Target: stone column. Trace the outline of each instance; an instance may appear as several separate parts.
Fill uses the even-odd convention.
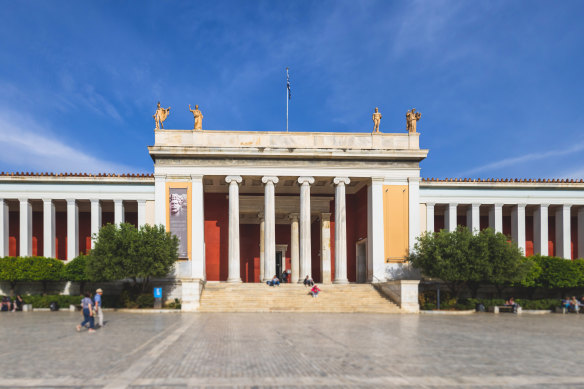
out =
[[[91,227],[92,245],[94,244],[102,224],[102,216],[100,200],[96,199],[90,199],[91,213],[91,217],[90,215],[91,223]]]
[[[265,219],[264,236],[264,276],[266,280],[272,278],[275,274],[275,192],[275,186],[279,181],[278,177],[272,176],[264,176],[261,181],[265,184],[264,201],[264,215]]]
[[[228,251],[228,282],[241,282],[240,267],[240,246],[239,223],[239,189],[238,184],[242,182],[242,176],[228,176],[224,179],[229,185],[229,218]]]
[[[578,258],[584,258],[584,207],[579,207],[578,209],[577,218],[578,248],[578,252],[577,254]]]
[[[331,261],[330,238],[330,213],[321,213],[321,278],[323,284],[329,284],[332,282],[331,275]]]
[[[43,256],[47,257],[56,258],[56,248],[55,244],[56,232],[56,210],[55,205],[51,199],[43,199]]]
[[[24,257],[27,256],[32,256],[32,206],[28,199],[19,199],[20,203],[20,256]]]
[[[466,214],[467,221],[467,225],[469,229],[472,233],[476,235],[480,230],[480,204],[471,204],[468,208]]]
[[[78,206],[75,199],[67,199],[67,262],[73,259],[79,255],[79,225]]]
[[[191,175],[192,191],[192,204],[189,204],[191,215],[191,241],[192,245],[191,262],[191,275],[193,279],[199,279],[204,280],[206,276],[205,269],[205,242],[204,219],[204,200],[203,179],[203,175]],[[166,224],[165,220],[162,224]]]
[[[260,281],[263,282],[267,281],[265,274],[265,221],[263,212],[261,212],[257,215],[260,221],[260,277]]]
[[[155,182],[155,225],[166,225],[166,218],[167,204],[168,204],[166,196],[166,174],[154,174]]]
[[[0,199],[0,256],[9,256],[9,207],[5,199]]]
[[[138,227],[143,227],[146,223],[146,200],[137,200],[137,217]]]
[[[412,251],[417,238],[420,234],[420,204],[419,189],[420,177],[409,177],[408,180],[408,227],[409,231],[408,240],[408,252]]]
[[[522,251],[525,255],[526,244],[525,215],[525,204],[519,204],[513,207],[511,214],[512,239]]]
[[[556,256],[561,257],[567,259],[571,259],[571,222],[570,218],[571,214],[571,205],[564,204],[558,207],[556,211],[555,217],[556,225]]]
[[[434,213],[435,215],[435,203],[426,203],[426,231],[429,233],[435,232]]]
[[[548,204],[542,204],[537,206],[534,212],[533,218],[534,226],[534,253],[543,255],[548,257],[549,253],[548,239],[549,241],[548,232]]]
[[[314,177],[299,177],[297,182],[301,185],[300,190],[300,271],[300,278],[303,279],[307,275],[311,275],[311,218],[310,195],[310,185],[314,183]]]
[[[119,226],[122,222],[123,224],[125,219],[124,214],[124,209],[123,200],[114,200],[114,224]]]
[[[299,268],[300,264],[299,259],[299,216],[297,213],[293,213],[289,216],[291,220],[291,276],[290,283],[300,283],[304,280],[300,276]]]
[[[503,221],[502,210],[503,204],[494,204],[489,211],[489,227],[493,229],[494,229],[495,232],[503,232]]]
[[[372,177],[370,185],[368,187],[368,233],[367,237],[368,241],[367,262],[367,282],[381,282],[385,280],[384,237],[383,202],[383,178]]]
[[[445,228],[449,231],[455,231],[457,227],[457,208],[458,204],[454,203],[449,203],[451,204],[447,204],[447,206],[445,210]]]
[[[347,274],[347,248],[346,225],[346,190],[345,185],[350,184],[350,179],[347,177],[336,177],[333,181],[336,186],[335,197],[335,278],[334,283],[348,283]]]

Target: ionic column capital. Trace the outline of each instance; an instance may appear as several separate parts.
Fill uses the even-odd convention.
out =
[[[231,183],[238,184],[242,182],[242,177],[238,175],[228,175],[230,176],[226,176],[225,179],[226,183],[231,184]]]
[[[279,182],[279,178],[275,176],[264,176],[262,177],[262,181],[265,185],[266,184],[270,182],[274,184],[274,185],[278,183]]]
[[[330,221],[331,215],[331,213],[321,213],[321,217],[323,221]]]
[[[75,205],[76,203],[76,199],[66,199],[67,205]]]
[[[42,198],[43,203],[45,204],[52,203],[52,199],[44,198]]]
[[[297,222],[299,219],[299,214],[297,213],[290,213],[289,216],[290,220],[295,221]]]
[[[298,183],[302,185],[306,184],[309,185],[313,184],[315,181],[314,177],[304,176],[302,176],[298,178]]]
[[[350,183],[350,179],[347,177],[336,177],[333,179],[333,183],[336,185],[342,184],[347,185]]]

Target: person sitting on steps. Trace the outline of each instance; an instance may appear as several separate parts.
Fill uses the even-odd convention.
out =
[[[267,281],[267,284],[270,286],[279,286],[280,284],[280,282],[276,275],[275,274],[271,281]]]
[[[318,294],[321,290],[317,287],[319,286],[315,285],[312,288],[310,293],[311,293],[313,298],[319,297],[318,296]]]
[[[314,281],[308,276],[310,275],[307,275],[303,282],[304,286],[312,286],[314,285]]]

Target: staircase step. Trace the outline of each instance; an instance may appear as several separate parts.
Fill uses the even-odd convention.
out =
[[[321,292],[317,298],[313,298],[309,293],[309,289],[302,284],[283,284],[279,287],[270,287],[264,283],[245,283],[237,284],[217,282],[207,282],[201,296],[199,311],[204,312],[357,312],[380,313],[400,313],[402,309],[382,295],[371,284],[333,284],[319,285]]]

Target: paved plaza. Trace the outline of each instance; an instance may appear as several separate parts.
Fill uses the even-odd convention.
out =
[[[548,387],[552,385],[564,387],[584,387],[584,315],[543,315],[481,314],[465,316],[419,315],[245,313],[161,314],[107,313],[105,327],[94,334],[75,332],[75,325],[82,319],[78,313],[62,312],[0,313],[0,387],[174,388],[187,387],[380,387],[403,386],[438,387],[487,387],[510,386]]]

